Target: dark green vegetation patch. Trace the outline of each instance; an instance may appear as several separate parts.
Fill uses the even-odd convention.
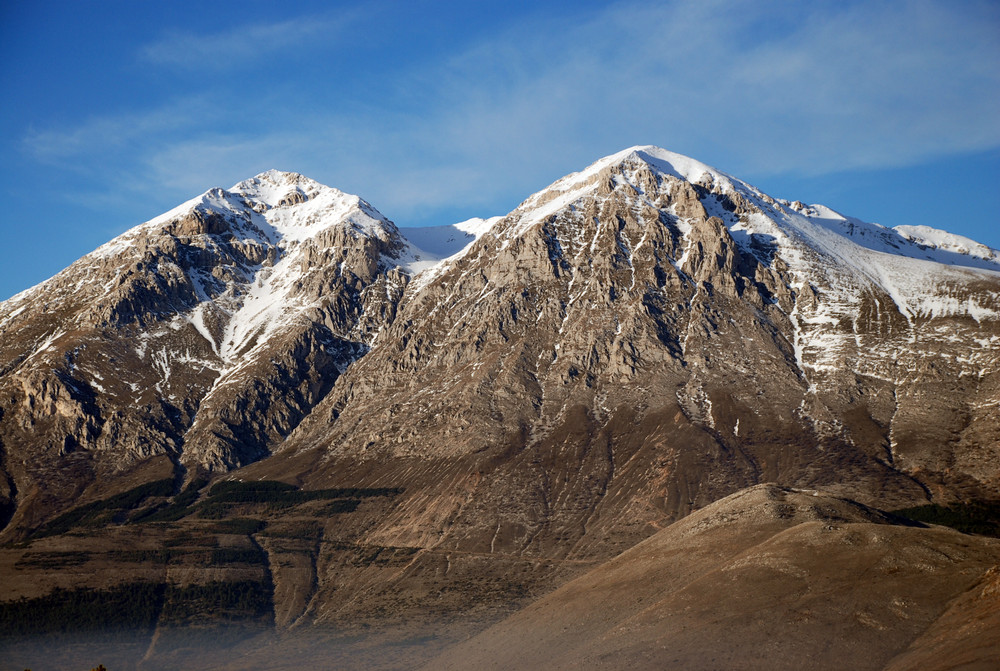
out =
[[[131,518],[131,522],[165,522],[176,521],[190,514],[192,506],[198,498],[202,489],[207,485],[209,479],[201,477],[194,480],[179,494],[168,505],[139,512]]]
[[[268,524],[262,520],[247,518],[231,518],[220,520],[214,527],[215,531],[220,533],[235,534],[244,534],[248,535],[256,533],[264,529]]]
[[[31,535],[32,539],[66,533],[76,528],[92,528],[109,524],[171,522],[177,521],[196,513],[202,519],[218,520],[224,525],[234,512],[233,507],[240,505],[263,505],[268,510],[278,510],[313,501],[330,501],[319,513],[326,515],[354,512],[360,504],[361,499],[372,497],[394,497],[403,491],[399,488],[341,488],[310,490],[302,490],[292,484],[276,481],[243,481],[227,480],[213,485],[204,501],[198,502],[208,481],[205,477],[192,480],[183,491],[168,501],[155,502],[147,507],[136,510],[150,497],[167,498],[173,496],[174,482],[168,479],[150,482],[123,493],[75,508],[49,522]],[[266,522],[242,519],[230,520],[234,527],[223,531],[251,534],[261,530]]]
[[[129,583],[103,590],[85,589],[57,589],[43,597],[0,603],[0,639],[9,639],[23,636],[77,634],[90,632],[103,634],[152,630],[158,624],[175,624],[188,621],[192,618],[232,621],[270,619],[272,612],[272,588],[267,581],[218,581],[200,585],[179,586],[148,582]]]
[[[213,486],[209,493],[209,501],[231,503],[281,503],[296,504],[314,500],[357,499],[372,497],[389,497],[397,495],[403,491],[398,488],[340,488],[309,490],[301,490],[291,484],[275,481],[251,481],[247,482],[231,480],[220,482]]]
[[[996,537],[1000,537],[1000,502],[974,501],[947,505],[931,504],[898,510],[893,513],[915,521],[951,527],[964,533]]]
[[[151,482],[108,498],[77,507],[56,518],[32,534],[33,538],[62,534],[76,527],[89,527],[98,526],[112,522],[124,512],[132,510],[150,497],[167,497],[173,494],[174,487],[172,479],[165,479]]]
[[[38,568],[48,569],[57,568],[62,568],[82,565],[91,559],[91,553],[74,551],[67,552],[59,551],[29,551],[15,563],[15,569]]]
[[[260,549],[255,547],[249,548],[217,548],[212,551],[211,556],[211,564],[214,565],[238,563],[243,564],[261,564],[266,562],[266,557]]]
[[[277,481],[245,481],[228,480],[217,483],[210,489],[208,497],[198,508],[198,516],[204,519],[220,520],[229,516],[233,506],[243,504],[264,505],[269,510],[278,510],[313,501],[331,501],[323,510],[323,514],[350,513],[357,509],[362,498],[375,497],[390,497],[398,495],[403,490],[396,488],[340,488],[309,490],[302,490],[290,484]]]
[[[169,586],[166,592],[166,600],[161,619],[162,624],[178,624],[194,618],[203,619],[208,615],[214,620],[222,619],[231,621],[268,617],[272,616],[272,590],[269,584],[256,581],[219,581],[200,585],[190,585],[185,587]]]
[[[189,553],[184,550],[179,550],[171,548],[163,548],[161,549],[129,550],[114,550],[107,552],[104,556],[108,559],[121,562],[138,563],[143,563],[150,562],[164,565]]]
[[[151,630],[155,625],[163,604],[166,585],[147,582],[135,582],[104,590],[82,589],[57,589],[43,597],[19,600],[0,603],[0,637],[44,634],[48,635],[97,631],[102,633],[135,630]]]

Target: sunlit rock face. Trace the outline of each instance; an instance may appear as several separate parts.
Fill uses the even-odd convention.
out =
[[[386,544],[435,544],[474,551],[585,558],[610,556],[687,512],[743,487],[767,481],[825,489],[893,508],[934,497],[997,497],[997,369],[998,267],[993,256],[965,256],[915,243],[891,230],[843,217],[826,208],[779,201],[691,159],[653,148],[638,148],[610,157],[539,192],[490,227],[461,255],[417,276],[400,301],[396,318],[277,451],[319,465],[306,476],[320,482],[358,466],[417,491],[376,534]]]

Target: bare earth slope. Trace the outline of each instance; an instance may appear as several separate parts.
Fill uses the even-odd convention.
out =
[[[913,642],[913,651],[895,660],[890,668],[949,668],[950,648],[962,649],[961,663],[984,667],[1000,657],[1000,636],[988,627],[988,607],[981,613],[960,612],[995,587],[994,570],[980,582],[1000,558],[1000,541],[963,535],[949,529],[906,526],[876,510],[827,495],[762,485],[729,496],[685,518],[429,663],[427,669],[720,669],[879,669]],[[971,648],[954,644],[964,635]],[[966,624],[978,625],[974,632],[962,631]]]
[[[886,667],[887,671],[946,669],[982,670],[987,671],[995,669],[1000,655],[1000,568],[995,566],[987,572],[975,586],[954,600],[942,616],[903,652],[894,658]]]

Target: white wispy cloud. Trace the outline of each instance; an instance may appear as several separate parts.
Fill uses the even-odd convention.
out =
[[[814,175],[853,169],[894,167],[961,153],[1000,147],[1000,23],[996,9],[988,3],[966,3],[960,13],[950,4],[927,2],[829,5],[822,13],[796,5],[758,7],[758,3],[720,2],[655,5],[624,3],[582,20],[517,25],[435,67],[407,74],[400,85],[419,91],[414,113],[392,120],[392,133],[376,133],[377,120],[367,125],[368,161],[392,160],[395,193],[438,193],[439,185],[429,181],[449,166],[462,166],[462,174],[440,198],[476,199],[489,190],[510,200],[596,158],[632,144],[653,143],[705,159],[737,174],[760,175],[794,172]],[[414,212],[421,197],[398,199],[387,191],[386,203]],[[400,169],[415,152],[425,163],[424,168]],[[401,150],[398,135],[406,138],[406,151]]]
[[[223,69],[258,61],[275,52],[306,48],[319,40],[331,40],[338,36],[351,21],[353,14],[345,13],[336,17],[326,16],[302,16],[275,23],[252,23],[236,25],[219,32],[170,31],[158,40],[143,47],[140,53],[142,59],[153,64],[185,68],[208,69]]]
[[[39,160],[46,162],[62,162],[67,165],[79,157],[91,155],[96,157],[128,146],[141,151],[147,147],[150,140],[169,134],[187,131],[218,120],[219,109],[208,96],[200,95],[170,100],[155,108],[118,114],[92,117],[75,125],[42,129],[31,129],[23,136],[22,145],[25,150]]]
[[[952,4],[924,2],[827,5],[823,13],[786,7],[780,12],[751,3],[721,2],[659,6],[620,4],[589,21],[573,25],[518,29],[461,57],[440,93],[449,103],[445,130],[502,153],[513,144],[535,152],[566,144],[622,146],[632,141],[676,144],[681,151],[714,143],[725,150],[717,152],[739,168],[759,172],[797,170],[819,173],[854,168],[905,165],[942,154],[984,150],[1000,144],[1000,21],[994,4],[965,2],[960,12]],[[517,129],[528,135],[522,144],[517,137]]]

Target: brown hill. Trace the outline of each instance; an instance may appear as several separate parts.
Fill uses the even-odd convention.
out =
[[[907,526],[881,512],[829,495],[762,485],[733,494],[685,518],[427,664],[426,669],[819,669],[988,668],[1000,658],[1000,629],[996,629],[996,565],[1000,558],[1000,540],[966,536],[949,529]]]

